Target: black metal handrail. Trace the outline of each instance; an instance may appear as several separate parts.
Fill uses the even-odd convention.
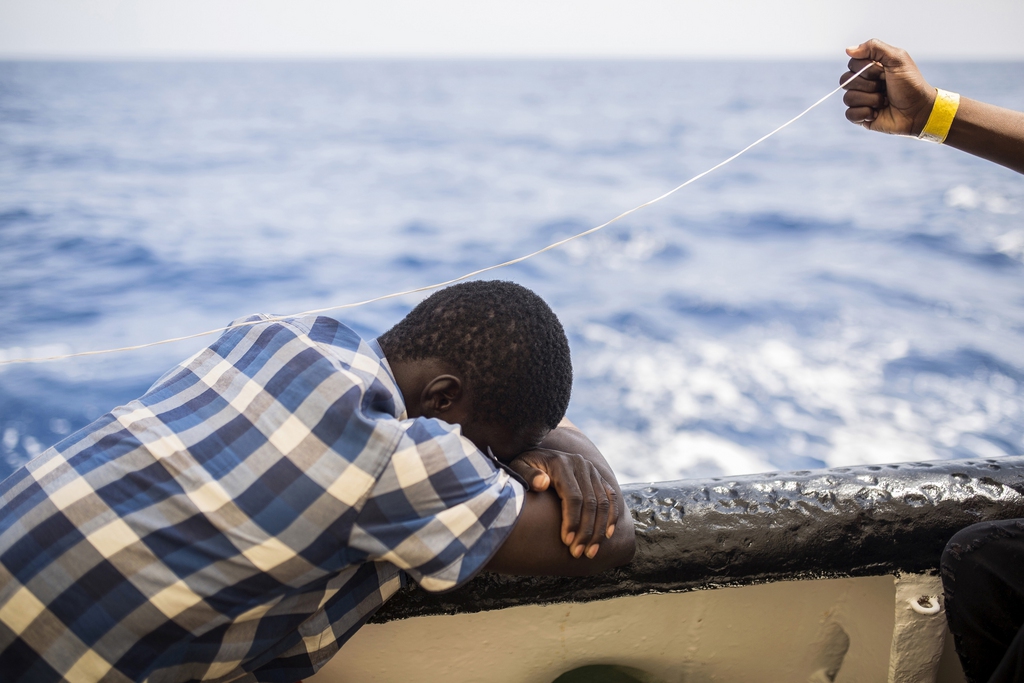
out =
[[[588,578],[516,577],[483,573],[458,590],[437,596],[412,585],[401,590],[371,620],[379,622],[422,615],[474,612],[526,604],[577,602],[648,593],[682,591],[798,579],[876,575],[937,570],[943,546],[956,531],[978,521],[1024,517],[1024,455],[983,460],[954,460],[840,468],[646,484],[629,484],[621,487],[637,529],[637,554],[629,565]]]

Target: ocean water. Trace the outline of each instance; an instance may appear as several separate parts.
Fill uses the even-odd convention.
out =
[[[435,282],[514,257],[604,221],[710,167],[802,110],[837,84],[845,60],[832,63],[352,61],[329,63],[0,63],[0,358],[89,350],[146,342],[216,327],[252,312],[289,313],[357,300]],[[950,149],[871,133],[846,123],[838,95],[780,135],[668,200],[580,241],[492,275],[526,284],[546,298],[564,322],[573,348],[576,380],[569,416],[595,439],[624,480],[637,481],[872,463],[1024,453],[1024,177]],[[156,377],[210,340],[191,340],[148,350],[42,364],[0,367],[0,477],[110,408],[140,395]],[[1024,109],[1024,64],[921,64],[932,83],[1011,108]],[[335,314],[365,335],[378,335],[419,300],[409,296]]]

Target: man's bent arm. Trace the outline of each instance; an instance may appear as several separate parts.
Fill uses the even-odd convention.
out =
[[[614,532],[600,542],[600,551],[592,558],[586,556],[574,557],[562,538],[563,516],[563,504],[553,490],[527,493],[523,508],[516,526],[506,541],[485,568],[490,571],[513,574],[579,576],[595,574],[629,562],[635,551],[635,535],[632,517],[626,508],[617,482],[611,469],[595,445],[567,420],[563,421],[541,444],[542,448],[578,454],[590,462],[614,489],[618,514]]]

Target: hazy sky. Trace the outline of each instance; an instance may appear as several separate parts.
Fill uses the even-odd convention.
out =
[[[915,57],[1024,58],[1024,0],[665,0],[0,0],[0,57],[149,58],[389,56],[461,56],[836,57],[844,47],[873,36],[907,48]]]

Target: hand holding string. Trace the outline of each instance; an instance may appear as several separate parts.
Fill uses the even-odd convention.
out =
[[[848,108],[846,112],[847,119],[870,130],[898,135],[917,136],[925,126],[936,97],[936,89],[929,85],[907,52],[873,39],[856,46],[847,48],[846,52],[851,57],[847,71],[839,80],[847,91],[843,99]],[[852,77],[867,66],[867,71],[850,81]]]

